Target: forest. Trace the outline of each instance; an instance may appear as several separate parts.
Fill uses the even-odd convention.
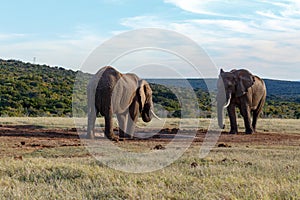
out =
[[[70,70],[60,67],[52,67],[45,65],[38,65],[15,60],[4,60],[0,59],[0,117],[13,116],[54,116],[72,117],[72,100],[74,87],[81,92],[74,98],[82,100],[80,105],[76,105],[77,113],[86,114],[86,105],[84,101],[86,97],[86,84],[91,75],[83,72]],[[300,118],[300,82],[271,80],[267,79],[265,81],[267,88],[267,100],[262,117],[267,118]],[[148,80],[153,90],[153,102],[162,106],[164,110],[168,111],[167,117],[180,117],[181,113],[181,108],[180,103],[177,97],[172,91],[172,87],[181,89],[184,95],[186,85],[182,83],[184,80]],[[211,100],[210,95],[214,96],[216,92],[216,79],[188,79],[189,85],[197,96],[198,104],[200,111],[200,117],[211,117],[213,107],[211,106],[214,102]],[[84,77],[82,81],[74,85],[77,76]],[[209,93],[207,88],[214,92]]]

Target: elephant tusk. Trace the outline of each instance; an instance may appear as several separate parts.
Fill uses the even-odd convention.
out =
[[[152,109],[150,111],[153,116],[154,117],[159,120],[163,120],[157,116]]]
[[[231,94],[230,92],[228,100],[226,104],[225,106],[224,104],[224,108],[227,108],[229,106],[231,99]]]

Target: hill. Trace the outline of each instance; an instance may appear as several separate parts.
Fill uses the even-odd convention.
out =
[[[266,85],[267,91],[267,98],[266,105],[264,108],[263,117],[267,117],[286,118],[300,118],[300,82],[294,81],[286,81],[278,80],[264,79]],[[209,107],[210,103],[209,103],[203,99],[203,93],[210,91],[216,94],[217,90],[217,79],[190,79],[186,80],[174,79],[147,79],[151,83],[161,84],[163,85],[175,87],[192,87],[196,91],[200,91],[201,95],[197,97],[199,97],[199,105],[206,105],[200,109],[207,111],[205,108]]]
[[[44,65],[35,65],[14,60],[0,60],[0,92],[1,96],[0,101],[0,115],[3,116],[71,116],[72,110],[72,97],[74,80],[76,75],[76,72],[57,67],[51,67]]]
[[[280,97],[284,99],[289,99],[296,102],[300,103],[300,82],[296,81],[286,81],[278,80],[264,79],[267,88],[267,92],[269,97],[274,96]],[[208,91],[208,89],[211,91],[217,91],[217,79],[213,79],[212,78],[208,79],[187,79],[187,81],[182,79],[183,80],[177,79],[148,79],[149,82],[158,83],[158,84],[167,85],[178,87],[191,87],[195,89],[201,89],[204,91]]]
[[[0,60],[0,116],[72,116],[72,97],[74,84],[76,76],[79,75],[85,79],[77,85],[80,91],[80,95],[76,98],[81,100],[77,106],[78,112],[84,115],[86,111],[85,99],[86,97],[85,90],[87,81],[91,75],[77,71],[67,70],[61,67],[50,67],[46,65],[36,65],[14,60]],[[198,102],[201,112],[201,117],[209,117],[211,112],[211,103],[208,92],[208,88],[213,91],[216,91],[216,79],[187,79],[189,81],[177,79],[148,79],[153,89],[153,98],[154,102],[163,106],[165,110],[169,111],[168,116],[180,117],[180,105],[177,98],[170,89],[172,87],[183,88],[192,87],[198,98]],[[268,91],[267,103],[264,110],[264,117],[300,118],[300,82],[281,81],[265,79]]]

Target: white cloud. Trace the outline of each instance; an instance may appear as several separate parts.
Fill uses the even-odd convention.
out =
[[[170,3],[175,5],[180,8],[186,11],[199,14],[218,15],[228,15],[217,12],[215,12],[214,9],[209,9],[209,5],[218,3],[220,7],[224,7],[228,5],[228,1],[210,0],[201,1],[197,0],[165,0],[166,3]]]
[[[289,0],[287,1],[288,3],[281,5],[285,8],[284,9],[281,13],[284,17],[293,17],[298,16],[299,18],[300,14],[300,2],[297,0]]]
[[[13,33],[7,34],[2,33],[2,35],[0,32],[0,41],[5,41],[14,39],[18,39],[26,37],[26,34]]]
[[[183,12],[178,12],[178,10],[172,10],[168,13],[148,12],[144,15],[120,18],[120,23],[124,28],[117,27],[120,30],[110,30],[109,35],[115,35],[121,33],[127,30],[152,27],[172,30],[183,34],[194,40],[205,49],[218,66],[237,67],[247,67],[266,77],[272,77],[284,79],[292,79],[299,80],[300,74],[299,68],[300,58],[298,55],[300,54],[300,0],[260,0],[242,1],[220,0],[164,0],[167,6],[175,6]],[[85,26],[78,26],[72,34],[60,35],[50,39],[42,39],[33,35],[18,33],[8,34],[4,33],[0,33],[0,54],[2,58],[15,58],[31,62],[35,56],[38,63],[44,63],[78,69],[89,54],[107,38],[97,34],[100,32]],[[117,4],[124,1],[116,0],[111,2],[104,0],[107,3]],[[268,71],[270,69],[275,67],[276,70]],[[287,73],[293,70],[292,74]]]
[[[83,28],[77,27],[75,33],[68,35],[61,35],[51,39],[41,39],[37,40],[33,36],[20,34],[22,36],[22,40],[18,41],[14,40],[12,41],[8,40],[13,36],[2,37],[3,39],[0,49],[1,58],[8,59],[14,59],[16,58],[28,62],[33,62],[33,58],[36,57],[36,63],[43,64],[47,64],[53,66],[61,66],[74,69],[79,69],[81,65],[92,50],[94,50],[105,38],[101,36],[94,33],[90,32]],[[0,37],[1,40],[1,34]]]
[[[122,25],[132,28],[159,27],[176,31],[185,35],[198,42],[209,54],[218,66],[227,66],[228,68],[239,67],[246,67],[264,77],[295,80],[299,80],[300,72],[298,69],[300,61],[300,41],[299,37],[300,31],[300,1],[290,0],[282,2],[280,1],[227,1],[209,0],[205,1],[189,0],[165,0],[166,3],[170,3],[187,12],[194,13],[186,19],[177,20],[172,20],[155,16],[139,16],[123,19]]]

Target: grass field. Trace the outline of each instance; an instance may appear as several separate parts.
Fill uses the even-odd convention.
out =
[[[83,145],[75,145],[81,141],[66,130],[74,127],[74,119],[66,118],[0,118],[0,195],[1,199],[300,199],[300,136],[299,120],[273,119],[260,119],[259,123],[258,132],[273,135],[288,135],[284,142],[278,141],[263,144],[251,140],[243,144],[236,141],[254,136],[259,137],[259,133],[248,136],[242,134],[234,137],[234,141],[229,140],[234,136],[223,134],[218,143],[229,141],[230,146],[220,147],[216,146],[205,158],[199,158],[200,143],[194,142],[179,159],[168,166],[157,171],[145,173],[128,173],[112,169],[92,157]],[[165,150],[151,150],[157,143],[165,147],[169,141],[155,140],[137,140],[121,142],[120,147],[136,150],[163,151]],[[200,119],[200,128],[206,129],[210,121],[206,119]],[[179,123],[175,120],[168,120],[165,125],[170,128]],[[33,125],[34,129],[18,129],[17,125],[24,126]],[[191,127],[190,120],[186,120],[185,124]],[[60,134],[66,134],[61,138],[56,138]],[[238,121],[242,129],[242,120]],[[24,142],[23,147],[19,142]],[[262,140],[266,138],[263,134]],[[99,123],[103,123],[100,118]],[[140,122],[140,126],[144,125]]]
[[[78,123],[77,126],[86,126],[86,118],[74,120],[73,118],[62,118],[56,117],[58,118],[40,117],[9,117],[1,118],[0,116],[0,124],[23,125],[33,125],[46,128],[71,128],[75,127],[75,122]],[[259,119],[257,127],[257,131],[262,132],[297,133],[300,133],[300,128],[299,119]],[[198,121],[198,129],[207,129],[212,119],[200,118]],[[180,119],[169,118],[164,120],[166,127],[178,127],[178,122]],[[182,119],[183,123],[187,126],[195,128],[196,127],[195,123],[191,123],[190,119]],[[244,125],[242,119],[238,119],[238,123],[240,131],[244,131]],[[98,118],[97,121],[100,126],[104,126],[104,118]],[[229,125],[229,119],[225,120],[226,126],[226,131],[228,131],[230,126]],[[138,125],[146,124],[140,120]],[[156,127],[155,123],[153,126]],[[194,119],[192,122],[195,122]],[[159,127],[160,123],[157,127]]]

